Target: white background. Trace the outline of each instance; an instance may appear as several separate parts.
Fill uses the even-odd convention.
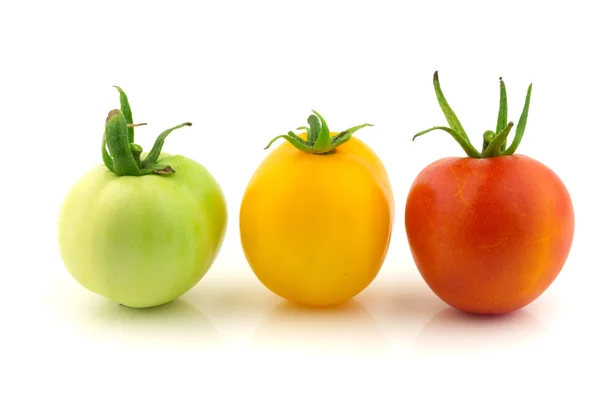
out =
[[[594,1],[505,1],[501,2],[429,1],[297,1],[132,2],[107,0],[100,2],[3,2],[0,6],[0,105],[2,149],[0,288],[0,399],[55,396],[65,399],[234,398],[427,398],[537,398],[553,392],[565,398],[598,399],[598,314],[598,186],[600,33]],[[521,311],[502,318],[470,318],[449,309],[427,289],[417,273],[406,243],[403,215],[406,193],[419,170],[437,158],[464,153],[444,132],[433,132],[411,143],[413,133],[444,122],[431,82],[434,70],[439,70],[442,88],[474,143],[479,144],[482,132],[495,128],[500,75],[507,84],[510,120],[518,121],[529,82],[534,84],[528,126],[519,151],[546,163],[566,182],[576,211],[576,232],[571,254],[559,278],[538,300]],[[137,130],[137,142],[148,149],[161,130],[188,120],[195,124],[171,134],[164,149],[201,161],[219,179],[227,198],[231,220],[220,256],[204,279],[181,299],[165,307],[140,312],[121,308],[81,288],[63,268],[56,241],[57,211],[66,192],[84,172],[101,161],[100,145],[106,113],[119,105],[114,85],[121,85],[130,97],[135,120],[149,125]],[[356,133],[376,151],[388,169],[396,197],[397,217],[389,256],[375,282],[345,307],[323,313],[291,308],[261,285],[245,263],[239,240],[237,221],[242,192],[255,167],[269,153],[261,149],[273,137],[304,124],[312,108],[324,115],[333,131],[370,121],[375,126]]]

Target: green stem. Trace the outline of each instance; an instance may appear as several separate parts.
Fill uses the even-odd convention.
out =
[[[468,138],[464,129],[458,118],[450,106],[445,97],[441,89],[441,86],[439,80],[438,71],[435,71],[433,79],[434,88],[438,102],[440,106],[451,129],[464,138],[468,139]]]
[[[485,151],[494,138],[495,138],[496,134],[495,132],[489,130],[485,132],[484,131],[483,140],[482,153],[485,152]]]
[[[143,160],[142,165],[143,168],[147,168],[150,167],[157,162],[158,158],[159,157],[166,138],[171,132],[177,129],[187,126],[191,126],[193,125],[189,122],[184,123],[168,129],[162,132],[157,138],[154,145],[146,158]]]
[[[532,84],[530,84],[527,93],[525,102],[524,107],[516,128],[515,136],[512,143],[508,149],[503,154],[510,155],[514,154],[520,143],[524,134],[524,131],[526,126],[528,115],[532,88]]]
[[[332,150],[331,143],[331,138],[330,131],[323,117],[319,114],[316,111],[312,110],[315,115],[317,116],[319,121],[321,125],[319,133],[316,136],[316,140],[314,143],[314,149],[319,153],[326,153]]]
[[[120,87],[115,85],[114,87],[116,88],[120,95],[120,100],[121,110],[125,117],[126,121],[128,125],[128,137],[129,143],[134,143],[134,129],[132,112],[128,101],[128,97]]]
[[[513,126],[512,122],[508,123],[508,110],[506,88],[503,79],[500,77],[500,99],[498,115],[496,127],[496,131],[489,130],[484,133],[482,151],[481,153],[475,149],[471,143],[458,118],[448,103],[441,89],[438,74],[436,70],[433,80],[436,96],[439,104],[450,127],[445,127],[437,126],[420,132],[413,136],[413,141],[417,137],[434,130],[442,130],[450,134],[463,149],[468,156],[474,158],[484,158],[511,155],[515,152],[522,139],[527,121],[532,85],[529,86],[526,99],[523,110],[516,129],[515,137],[510,147],[506,150],[506,144],[508,136]]]
[[[143,148],[139,145],[134,143],[130,143],[130,146],[133,157],[137,164],[140,169],[142,166],[141,160],[140,158],[143,151]]]
[[[436,130],[441,130],[446,132],[450,134],[470,157],[475,158],[481,158],[481,154],[473,147],[471,143],[462,136],[452,129],[447,127],[438,126],[419,132],[413,136],[413,141],[418,137],[426,133]]]
[[[103,161],[105,165],[110,171],[114,173],[114,166],[112,158],[109,153],[107,149],[106,128],[105,131],[103,135],[102,146],[102,155]]]
[[[125,116],[121,110],[116,109],[109,112],[106,121],[105,131],[107,147],[112,159],[113,169],[116,174],[120,176],[128,175],[135,176],[141,175],[141,172],[134,158],[129,141],[127,124]]]
[[[312,139],[312,131],[310,127],[311,126],[301,126],[295,129],[301,131],[302,130],[306,131],[307,137],[307,138],[310,142]],[[320,130],[320,127],[319,128]]]
[[[308,137],[304,139],[290,131],[287,135],[279,135],[273,138],[264,149],[268,149],[273,143],[279,139],[284,139],[301,151],[308,153],[320,155],[326,155],[334,153],[338,147],[350,140],[355,132],[367,126],[374,126],[371,124],[364,124],[352,127],[332,136],[328,126],[325,120],[320,114],[313,110],[313,114],[310,115],[307,120],[309,127],[303,126],[296,129],[300,130],[305,129]]]
[[[270,141],[264,149],[268,149],[275,141],[281,138],[285,139],[291,144],[298,149],[302,151],[310,153],[312,152],[312,148],[308,145],[306,141],[291,132],[288,132],[288,135],[281,135],[277,136]]]
[[[176,172],[171,166],[162,164],[155,164],[147,168],[141,169],[142,175],[150,174],[167,175],[172,174]]]
[[[498,116],[496,129],[495,134],[497,135],[501,133],[507,125],[508,121],[508,110],[507,101],[506,88],[502,77],[500,77],[500,99]],[[504,151],[507,143],[503,143],[500,151]]]
[[[338,146],[348,141],[352,136],[354,132],[358,131],[358,130],[368,126],[374,126],[371,124],[366,123],[366,124],[359,125],[346,130],[341,132],[333,138],[331,142],[336,146]]]
[[[148,125],[145,123],[140,123],[132,124],[134,123],[128,123],[127,126],[129,128],[137,127],[142,126]]]
[[[310,129],[307,130],[307,141],[310,143],[315,143],[321,132],[321,126],[319,118],[315,115],[310,115],[307,120]]]
[[[513,126],[513,122],[509,122],[508,124],[500,134],[494,136],[494,137],[489,144],[483,153],[483,157],[485,158],[501,156],[502,154],[501,148],[503,144],[505,144],[508,136]]]
[[[107,116],[102,143],[102,158],[107,169],[119,176],[138,176],[150,174],[169,175],[176,172],[171,166],[157,163],[160,156],[165,139],[172,131],[192,124],[187,122],[166,130],[157,137],[153,147],[145,159],[141,161],[142,147],[133,142],[133,131],[134,127],[145,125],[145,123],[133,124],[131,109],[127,97],[121,88],[116,87],[120,94],[120,110],[112,110]]]

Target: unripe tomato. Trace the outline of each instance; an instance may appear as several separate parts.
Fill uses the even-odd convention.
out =
[[[112,110],[107,117],[103,154],[105,164],[92,169],[79,180],[68,193],[61,207],[58,225],[58,242],[61,256],[68,271],[83,287],[123,305],[136,308],[156,306],[172,301],[196,285],[209,269],[218,255],[225,233],[227,218],[227,210],[224,196],[218,183],[205,167],[193,160],[180,155],[174,156],[161,152],[163,141],[172,130],[191,124],[187,123],[165,131],[159,137],[153,149],[147,154],[142,154],[142,149],[133,143],[133,126],[126,95],[121,91],[122,110]]]

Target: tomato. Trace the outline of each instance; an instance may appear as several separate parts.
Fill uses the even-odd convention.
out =
[[[392,191],[386,170],[377,155],[362,141],[351,135],[369,124],[361,125],[339,133],[331,133],[324,119],[316,113],[308,118],[310,127],[301,127],[307,131],[297,136],[293,132],[274,138],[283,138],[287,140],[270,153],[258,167],[247,186],[242,201],[239,219],[241,243],[248,262],[258,279],[272,292],[292,302],[310,306],[330,306],[344,302],[364,290],[376,277],[387,254],[394,218],[394,204]]]
[[[512,145],[506,149],[506,140],[513,123],[506,123],[506,88],[501,79],[501,102],[496,132],[487,131],[484,136],[484,149],[480,153],[472,146],[440,89],[437,71],[433,80],[440,104],[451,127],[442,129],[454,136],[469,156],[444,158],[431,163],[418,174],[409,191],[405,208],[405,226],[411,252],[419,272],[432,291],[449,305],[466,312],[488,314],[499,314],[511,312],[526,306],[543,294],[560,273],[568,257],[574,234],[574,210],[569,193],[564,183],[549,167],[530,157],[514,153],[523,135],[528,114],[531,86],[528,91],[524,107]],[[437,127],[419,133],[415,137],[432,130]]]
[[[226,229],[227,209],[224,196],[218,183],[205,167],[193,160],[180,155],[161,153],[163,141],[172,130],[191,124],[183,124],[162,133],[149,153],[143,153],[140,146],[133,144],[133,123],[126,95],[120,89],[122,110],[112,110],[108,117],[102,149],[105,163],[90,170],[71,188],[61,207],[58,224],[58,241],[61,255],[68,272],[86,289],[126,306],[139,308],[155,306],[170,302],[196,285],[209,269],[219,253]]]

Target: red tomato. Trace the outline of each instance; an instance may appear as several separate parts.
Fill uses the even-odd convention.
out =
[[[505,149],[505,141],[512,124],[506,124],[506,95],[504,85],[501,81],[501,108],[497,132],[488,131],[483,151],[479,152],[472,147],[460,125],[442,95],[435,73],[434,82],[442,110],[451,112],[449,120],[453,134],[470,156],[445,158],[434,162],[422,170],[415,180],[409,192],[405,210],[405,226],[411,251],[418,270],[432,291],[449,305],[466,312],[492,314],[507,313],[523,307],[535,300],[550,286],[562,269],[569,254],[574,234],[574,210],[568,190],[558,176],[545,165],[527,156],[513,154],[516,146]],[[531,90],[531,86],[515,138],[518,145],[525,127]],[[491,145],[498,149],[485,152]]]

